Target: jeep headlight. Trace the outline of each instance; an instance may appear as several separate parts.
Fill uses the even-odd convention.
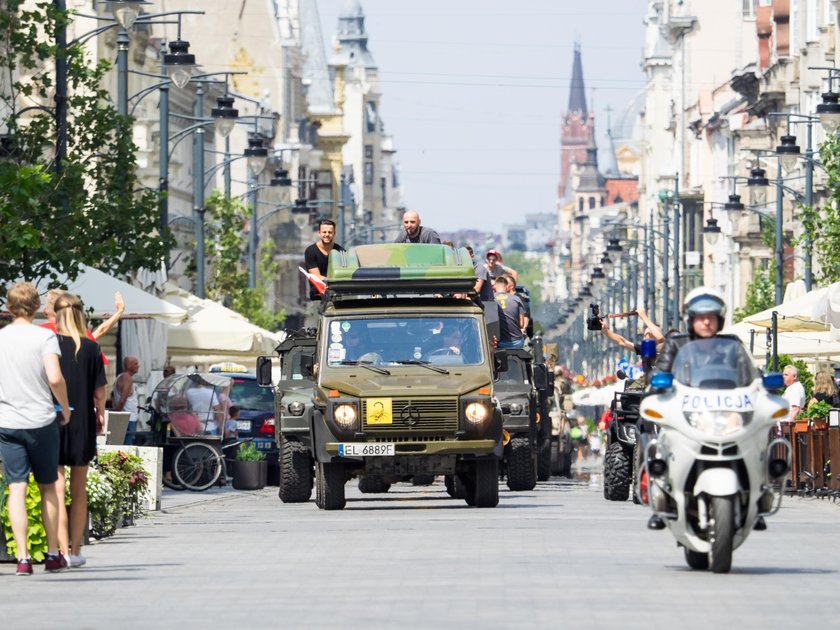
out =
[[[337,424],[344,429],[352,428],[357,419],[357,410],[355,405],[344,403],[336,406],[333,411],[333,417]]]
[[[510,413],[513,415],[522,415],[524,408],[523,404],[519,403],[510,403]]]
[[[292,401],[288,406],[288,410],[289,414],[295,416],[299,416],[303,414],[305,409],[304,403],[300,401]]]
[[[732,411],[708,411],[688,412],[684,415],[689,424],[694,428],[705,433],[715,436],[723,436],[732,434],[737,432],[747,425],[752,420],[752,413],[748,412],[744,413]]]
[[[489,415],[488,409],[486,405],[478,402],[471,402],[465,406],[465,417],[467,421],[474,424],[478,424],[484,421]]]

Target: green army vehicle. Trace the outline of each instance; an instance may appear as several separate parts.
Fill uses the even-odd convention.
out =
[[[537,416],[539,412],[537,391],[533,384],[533,363],[530,351],[521,349],[498,350],[506,356],[506,369],[498,373],[498,378],[495,384],[495,392],[502,410],[506,444],[502,464],[509,489],[515,491],[532,490],[537,482],[538,450],[538,435]]]
[[[275,424],[275,436],[279,452],[279,498],[285,503],[307,502],[311,497],[314,481],[314,461],[311,454],[312,392],[314,382],[309,369],[305,375],[301,368],[304,357],[312,357],[316,344],[316,332],[313,328],[299,331],[288,331],[285,338],[276,349],[281,358],[281,373],[275,389],[275,416],[278,420]]]
[[[311,453],[315,463],[316,505],[329,511],[345,507],[345,482],[360,475],[387,484],[407,477],[423,475],[448,475],[464,486],[466,503],[480,507],[495,507],[498,502],[498,465],[502,452],[502,413],[495,403],[493,386],[494,366],[483,314],[474,297],[475,274],[468,251],[430,244],[387,244],[362,246],[330,254],[326,293],[322,301],[314,354],[302,357],[301,372],[312,377]],[[264,383],[267,358],[260,358],[258,370]]]

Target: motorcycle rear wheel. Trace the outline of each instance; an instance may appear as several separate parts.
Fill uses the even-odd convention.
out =
[[[709,562],[713,573],[727,573],[731,570],[734,535],[734,509],[735,495],[721,497],[711,497],[710,504],[710,545]]]

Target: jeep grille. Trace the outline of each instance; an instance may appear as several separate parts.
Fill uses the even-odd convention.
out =
[[[447,398],[424,398],[420,399],[404,398],[392,398],[392,424],[387,425],[367,423],[367,399],[362,399],[362,431],[373,436],[380,435],[429,435],[454,434],[458,429],[458,400],[455,396]],[[413,408],[413,414],[408,414],[402,412],[409,407]]]

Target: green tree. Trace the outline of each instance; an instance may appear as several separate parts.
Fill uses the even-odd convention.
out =
[[[756,272],[755,276],[747,285],[745,301],[744,306],[733,311],[733,321],[736,323],[754,314],[770,308],[775,305],[775,286],[774,281],[775,265],[771,263]]]
[[[542,285],[544,277],[539,259],[529,259],[524,252],[513,250],[509,251],[505,254],[504,261],[504,265],[512,268],[518,273],[518,284],[526,287],[530,293],[531,309],[532,313],[536,311],[542,300],[541,297]]]
[[[72,280],[84,263],[110,273],[121,273],[142,267],[158,267],[169,235],[158,234],[157,194],[149,189],[137,194],[136,147],[133,142],[131,118],[118,115],[101,84],[110,62],[88,63],[81,46],[73,43],[62,49],[55,45],[57,31],[71,20],[67,12],[56,11],[51,1],[39,1],[33,6],[21,0],[0,0],[0,107],[6,132],[0,151],[0,284],[6,284],[21,277],[28,280],[65,274]],[[51,109],[55,86],[50,68],[57,57],[67,60],[67,151],[59,166],[56,162],[55,112]]]
[[[265,284],[250,290],[248,272],[242,261],[247,259],[247,243],[243,236],[243,229],[250,217],[250,210],[237,200],[226,199],[218,192],[214,192],[206,202],[206,229],[205,238],[208,266],[206,293],[208,298],[221,302],[244,316],[256,325],[273,331],[279,328],[285,318],[285,310],[275,315],[265,304],[267,290]],[[262,245],[259,254],[257,277],[272,279],[276,276],[278,267],[273,258],[274,242],[270,241]]]
[[[816,278],[819,282],[827,284],[840,281],[840,213],[838,209],[840,205],[840,137],[836,134],[829,134],[825,141],[820,145],[819,154],[827,174],[825,189],[828,196],[824,210],[820,212],[812,208],[804,208],[801,213],[803,220],[803,228],[812,234],[812,243],[820,245],[814,248],[815,259],[820,269]]]

